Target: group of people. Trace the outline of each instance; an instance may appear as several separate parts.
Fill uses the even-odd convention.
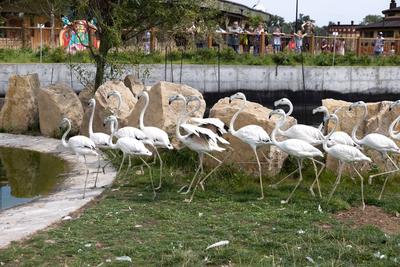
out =
[[[238,21],[236,21],[227,29],[228,36],[227,42],[228,46],[232,48],[235,52],[240,53],[240,45],[242,45],[244,53],[249,53],[253,46],[253,55],[260,55],[260,49],[262,45],[268,46],[270,41],[273,49],[273,53],[277,53],[283,51],[283,46],[284,42],[282,39],[287,35],[284,33],[282,33],[279,27],[276,27],[273,32],[269,34],[265,31],[264,26],[261,22],[256,29],[249,27],[244,29],[240,27]],[[288,49],[297,53],[301,53],[303,49],[304,39],[309,33],[304,33],[300,30],[291,35],[291,39],[287,45]],[[261,36],[264,32],[265,36],[265,40],[262,44]]]

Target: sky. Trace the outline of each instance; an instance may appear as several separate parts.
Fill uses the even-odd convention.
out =
[[[329,21],[337,22],[339,21],[343,24],[350,24],[352,19],[356,23],[360,23],[365,16],[371,14],[382,15],[381,11],[389,8],[390,0],[299,0],[299,12],[309,16],[315,20],[317,25],[320,26],[328,25]],[[295,21],[295,12],[296,0],[260,0],[260,5],[266,8],[266,12],[284,17],[285,21]],[[240,3],[252,7],[259,1],[257,0],[229,0],[231,1]],[[398,6],[400,6],[400,1],[398,0]]]

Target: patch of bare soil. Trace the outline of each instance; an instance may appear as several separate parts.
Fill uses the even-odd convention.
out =
[[[386,233],[391,234],[396,234],[400,233],[400,218],[393,215],[388,214],[382,209],[378,207],[374,206],[366,206],[364,211],[359,207],[353,207],[352,209],[342,212],[337,213],[335,216],[336,219],[347,224],[350,224],[352,227],[357,228],[366,225],[373,225],[379,228]]]

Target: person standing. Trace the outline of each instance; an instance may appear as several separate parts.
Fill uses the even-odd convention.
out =
[[[255,56],[258,56],[260,52],[261,38],[262,33],[266,32],[265,31],[262,23],[261,22],[255,30],[254,33],[255,33],[254,40],[254,50],[253,52]]]
[[[274,53],[279,53],[281,50],[281,46],[282,44],[281,37],[285,34],[281,33],[281,32],[279,28],[276,28],[272,34],[273,38],[273,43]]]
[[[337,44],[337,54],[343,56],[345,55],[345,41],[344,39],[340,39]]]
[[[381,32],[379,32],[374,44],[374,50],[375,56],[379,56],[383,54],[384,50],[384,42],[383,33]]]
[[[306,35],[307,37],[307,33],[304,34],[303,35],[301,30],[300,30],[296,33],[294,33],[295,47],[295,52],[299,54],[300,53],[302,52],[303,44],[303,40]]]
[[[228,40],[228,46],[232,48],[237,53],[239,53],[240,37],[240,33],[244,32],[243,31],[239,25],[238,21],[234,21],[232,26],[228,29],[230,34]]]

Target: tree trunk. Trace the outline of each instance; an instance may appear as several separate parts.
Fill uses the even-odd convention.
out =
[[[55,42],[54,44],[55,38],[55,17],[54,10],[52,7],[51,14],[51,40],[50,44],[51,48],[54,48],[55,46]]]
[[[95,91],[101,86],[104,80],[105,68],[107,62],[107,58],[110,47],[109,39],[105,37],[107,36],[105,35],[100,35],[100,37],[99,54],[94,57],[94,58],[96,62],[96,66],[95,87]]]

